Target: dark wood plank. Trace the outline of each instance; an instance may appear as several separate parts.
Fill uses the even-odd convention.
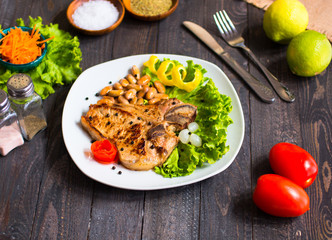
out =
[[[200,183],[172,189],[149,192],[146,193],[144,212],[144,217],[142,239],[181,239],[185,240],[190,239],[199,239],[200,224],[199,220],[200,196]]]
[[[44,159],[43,177],[42,179],[32,235],[32,239],[68,239],[72,237],[79,239],[83,239],[87,237],[90,217],[90,212],[93,190],[93,181],[85,176],[76,166],[71,159],[65,147],[63,140],[61,126],[61,118],[57,117],[62,115],[63,106],[70,86],[58,89],[56,93],[48,98],[47,101],[52,101],[52,107],[47,115],[48,123],[48,138],[53,140],[48,142],[47,147],[47,154]]]
[[[251,136],[252,146],[252,162],[253,190],[260,175],[268,173],[272,173],[268,160],[268,154],[271,147],[275,144],[281,141],[294,142],[301,145],[300,130],[300,120],[298,116],[299,111],[297,103],[301,100],[297,93],[296,85],[288,82],[284,82],[297,95],[296,103],[288,104],[276,97],[276,102],[270,105],[252,104],[252,112],[261,113],[252,116]],[[249,29],[254,32],[249,34],[249,44],[253,43],[253,48],[257,56],[262,55],[262,62],[268,66],[272,73],[276,68],[283,69],[283,71],[278,71],[278,79],[290,79],[284,64],[285,56],[285,46],[281,46],[274,43],[267,39],[262,29],[262,17],[264,12],[255,8],[250,8],[249,15],[250,22]],[[291,229],[299,229],[301,232],[304,226],[289,219],[276,218],[268,215],[262,212],[255,207],[253,210],[253,235],[256,239],[260,239],[268,235],[273,239],[288,238],[295,238],[295,232]],[[253,74],[259,75],[259,71],[253,65],[250,69]],[[271,58],[275,62],[270,66],[267,64]],[[271,134],[261,134],[268,131]]]
[[[115,189],[105,185],[97,184],[95,191],[91,213],[91,222],[89,234],[89,239],[114,239],[115,236],[120,239],[140,239],[142,233],[142,229],[144,212],[144,199],[145,195],[143,191],[131,191]],[[158,33],[158,23],[151,23],[143,22],[137,27],[137,20],[129,16],[126,16],[120,28],[111,33],[105,44],[109,45],[108,51],[103,53],[102,56],[105,60],[116,59],[127,56],[149,52],[154,52],[156,45],[156,40]],[[101,46],[98,53],[103,51]],[[132,66],[128,65],[128,72]],[[128,73],[123,73],[124,76]]]
[[[40,185],[43,173],[44,160],[47,154],[43,144],[47,144],[47,129],[34,137],[33,141],[27,142],[22,146],[14,150],[5,157],[1,157],[0,166],[1,171],[0,178],[1,185],[0,196],[1,219],[0,224],[0,239],[8,239],[12,238],[21,239],[29,238],[31,234],[40,189]],[[23,9],[24,1],[18,1],[14,4],[10,1],[4,1],[0,3],[1,8],[0,22],[3,28],[15,26],[17,17],[26,18],[32,10],[32,6],[27,6]]]
[[[272,172],[268,162],[268,152],[273,145],[279,142],[290,142],[299,145],[311,153],[317,161],[321,171],[313,185],[306,189],[311,201],[310,206],[311,210],[300,217],[289,219],[276,218],[268,215],[255,208],[253,214],[254,239],[261,239],[268,235],[273,239],[285,238],[290,239],[327,239],[331,237],[331,232],[326,224],[332,218],[327,205],[331,205],[325,199],[331,199],[331,190],[324,187],[323,175],[327,168],[322,167],[328,162],[320,159],[331,159],[331,153],[326,150],[326,146],[331,144],[328,131],[331,126],[331,118],[325,116],[331,116],[330,109],[329,97],[323,89],[327,89],[328,76],[332,70],[330,66],[324,75],[311,78],[303,78],[292,75],[287,65],[286,58],[287,46],[279,45],[267,39],[262,29],[263,11],[255,8],[249,8],[249,25],[250,47],[257,52],[263,63],[269,67],[271,71],[296,94],[296,102],[289,104],[278,99],[273,105],[263,106],[259,104],[252,104],[252,112],[260,114],[253,115],[251,128],[252,138],[252,164],[253,188],[255,185],[258,177],[263,174]],[[260,74],[254,68],[250,67],[252,74]],[[261,134],[267,131],[271,134]],[[330,179],[326,181],[329,185]]]
[[[200,239],[250,239],[252,234],[251,223],[251,214],[250,210],[252,209],[250,172],[247,170],[251,168],[249,157],[250,155],[250,139],[248,138],[250,130],[249,97],[251,93],[241,78],[218,58],[215,61],[218,66],[222,66],[222,69],[227,75],[233,84],[240,98],[245,118],[245,136],[241,150],[230,167],[223,172],[212,178],[202,182],[201,230]],[[207,26],[223,48],[246,69],[248,66],[247,58],[237,50],[230,47],[222,40],[212,17],[215,12],[223,9],[227,11],[237,28],[241,31],[246,27],[247,21],[247,6],[244,2],[235,4],[228,1],[221,1],[220,4],[211,2],[208,5],[209,12],[205,15],[210,16]]]
[[[91,218],[89,234],[89,239],[97,239],[95,240],[104,239],[141,239],[141,235],[144,213],[144,191],[132,191],[117,189],[100,184],[96,184],[91,213]]]
[[[48,98],[44,103],[44,109],[46,113],[48,121],[48,128],[31,141],[22,146],[31,152],[20,151],[21,157],[16,159],[29,165],[25,166],[21,164],[25,172],[21,175],[22,179],[25,183],[22,187],[22,197],[17,196],[17,200],[21,202],[18,206],[16,215],[11,221],[26,228],[21,227],[17,230],[12,226],[8,236],[14,237],[18,234],[22,234],[17,237],[17,239],[25,239],[29,236],[42,239],[70,238],[70,236],[75,236],[78,238],[86,238],[89,218],[92,195],[91,180],[85,177],[74,165],[69,156],[64,145],[61,132],[61,119],[63,106],[69,87],[66,88],[59,88],[56,93]],[[67,6],[67,2],[58,2],[56,6],[42,5],[33,9],[25,8],[28,13],[20,15],[28,24],[28,16],[32,15],[35,17],[39,15],[43,15],[43,20],[45,24],[52,22],[56,23],[53,19],[66,12],[60,10]],[[15,200],[10,200],[11,206],[15,206]],[[17,218],[17,216],[25,216],[28,212],[31,216]],[[19,3],[16,10],[23,9]],[[65,22],[65,14],[61,17]],[[47,17],[43,12],[48,12]],[[33,189],[30,184],[35,186]],[[32,5],[37,4],[35,1]]]
[[[131,191],[112,188],[89,179],[79,170],[69,156],[62,138],[61,121],[63,106],[70,86],[61,86],[43,103],[48,121],[48,128],[33,139],[0,159],[0,239],[187,239],[265,239],[267,235],[271,239],[332,239],[331,188],[331,149],[332,103],[331,66],[321,75],[311,78],[300,78],[291,74],[286,63],[286,46],[277,44],[267,39],[262,28],[262,21],[264,12],[240,0],[222,1],[213,0],[209,1],[189,0],[180,1],[178,9],[168,18],[157,22],[145,22],[137,20],[126,14],[123,22],[115,31],[103,36],[88,36],[80,34],[67,23],[65,12],[70,0],[49,1],[1,0],[0,5],[0,24],[4,27],[13,26],[18,16],[28,21],[28,16],[42,16],[44,23],[52,22],[79,38],[83,55],[82,70],[103,62],[135,54],[156,53],[167,53],[191,56],[209,61],[220,67],[230,79],[240,97],[245,119],[245,137],[241,150],[230,167],[216,176],[201,182],[178,188],[155,191]],[[282,141],[292,142],[309,151],[318,162],[319,173],[313,185],[306,189],[311,201],[309,211],[298,218],[276,218],[263,213],[252,203],[252,195],[258,176],[272,172],[268,162],[268,152],[273,145]],[[296,101],[290,105],[277,98],[275,103],[269,105],[261,102],[248,88],[240,77],[186,29],[181,25],[184,20],[196,22],[208,30],[234,59],[263,82],[267,83],[263,75],[244,53],[227,45],[220,37],[212,16],[216,11],[224,8],[246,40],[247,44],[262,62],[296,94]]]
[[[199,219],[200,197],[200,183],[183,187],[158,191],[146,192],[144,212],[145,212],[142,233],[142,239],[199,239]],[[168,53],[185,55],[183,49],[189,48],[194,49],[199,45],[192,37],[187,43],[186,32],[181,23],[198,12],[185,11],[191,4],[195,4],[198,9],[203,7],[203,3],[198,1],[181,1],[177,9],[170,17],[163,20],[158,23],[159,29],[158,36],[158,40],[155,52],[160,53]]]

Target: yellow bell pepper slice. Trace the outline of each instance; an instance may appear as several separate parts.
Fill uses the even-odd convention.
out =
[[[195,69],[195,71],[194,76],[195,76],[193,80],[189,82],[183,82],[182,89],[186,90],[187,92],[191,92],[193,90],[199,85],[201,81],[203,76],[201,71],[199,69]]]
[[[156,64],[159,60],[157,56],[152,55],[148,61],[143,64],[145,66],[149,68],[149,69],[153,74],[157,75],[157,71],[155,67]]]
[[[168,60],[161,62],[160,66],[157,71],[157,76],[158,78],[164,85],[169,86],[173,86],[175,85],[174,82],[173,70],[175,66],[174,62],[169,60]],[[172,66],[170,71],[168,71],[168,70],[171,64]]]
[[[180,65],[178,65],[173,68],[172,73],[173,82],[175,86],[181,89],[183,89],[184,80],[187,74],[187,72],[184,66]]]
[[[192,91],[198,86],[202,79],[203,75],[199,69],[195,69],[194,78],[191,82],[184,82],[185,77],[186,79],[187,73],[186,68],[182,65],[175,66],[174,62],[170,60],[166,60],[161,63],[158,69],[155,68],[156,64],[159,60],[157,56],[152,55],[148,61],[144,63],[144,66],[148,67],[153,74],[157,75],[158,79],[166,86],[175,86],[188,92]]]

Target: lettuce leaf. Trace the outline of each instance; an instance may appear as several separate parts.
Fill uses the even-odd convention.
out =
[[[25,72],[32,78],[36,92],[44,99],[48,97],[51,94],[55,92],[54,87],[58,85],[69,84],[75,81],[78,76],[82,71],[80,65],[82,58],[82,53],[79,47],[80,43],[77,37],[72,37],[69,33],[59,29],[57,24],[43,25],[41,17],[33,18],[29,16],[29,24],[25,25],[25,24],[22,18],[17,19],[17,26],[19,26],[27,26],[33,28],[35,25],[46,38],[54,36],[52,40],[48,42],[48,50],[42,62],[35,69]],[[0,67],[0,88],[7,91],[6,85],[7,81],[12,75],[16,74],[16,72]]]
[[[195,121],[199,124],[200,128],[194,133],[201,137],[203,143],[201,147],[195,147],[192,145],[179,143],[165,163],[160,167],[155,167],[155,172],[169,178],[190,175],[198,167],[202,167],[205,163],[212,164],[223,157],[229,150],[229,146],[226,145],[227,127],[234,122],[229,116],[229,114],[232,110],[231,98],[225,95],[220,94],[212,79],[205,77],[199,86],[194,90],[189,93],[176,87],[167,88],[167,92],[170,98],[175,97],[184,102],[197,106],[198,113]],[[187,70],[189,79],[191,74],[197,68],[201,70],[203,74],[207,71],[199,65],[195,64],[191,61],[187,61],[188,65]]]

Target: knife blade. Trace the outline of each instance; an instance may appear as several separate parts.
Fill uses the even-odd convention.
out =
[[[183,21],[183,25],[187,28],[203,42],[212,50],[222,59],[237,73],[238,73],[247,84],[256,94],[261,100],[267,103],[272,103],[276,100],[272,89],[268,87],[262,83],[243,68],[226,52],[224,50],[207,30],[195,23],[188,21]]]

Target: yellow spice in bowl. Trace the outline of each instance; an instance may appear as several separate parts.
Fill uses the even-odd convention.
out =
[[[166,12],[171,8],[172,4],[172,0],[131,0],[131,8],[135,13],[146,16],[154,16],[162,14]]]

